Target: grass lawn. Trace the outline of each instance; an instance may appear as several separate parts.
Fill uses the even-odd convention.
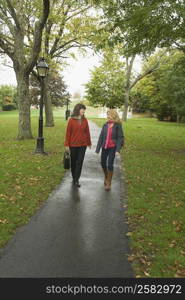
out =
[[[127,212],[129,227],[129,235],[132,253],[128,258],[132,264],[137,277],[173,277],[185,277],[185,125],[165,122],[160,122],[155,119],[130,119],[124,124],[124,128],[126,140],[124,150],[122,150],[123,168],[127,185]],[[96,119],[96,123],[101,126],[106,121]]]
[[[17,227],[28,222],[33,213],[40,207],[41,203],[47,199],[50,193],[61,181],[64,174],[64,170],[62,165],[63,149],[63,144],[66,122],[61,114],[58,112],[55,117],[55,122],[56,126],[51,128],[44,128],[45,150],[48,154],[48,156],[37,155],[33,154],[36,146],[36,139],[21,141],[16,140],[18,116],[17,110],[12,112],[0,112],[0,179],[0,247],[4,246],[13,234]],[[32,132],[35,138],[37,138],[38,122],[38,111],[32,111]]]

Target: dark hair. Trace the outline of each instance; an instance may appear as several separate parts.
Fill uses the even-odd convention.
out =
[[[71,117],[76,117],[80,115],[80,110],[82,109],[86,110],[86,106],[84,104],[78,103],[80,104],[76,104],[73,110]]]

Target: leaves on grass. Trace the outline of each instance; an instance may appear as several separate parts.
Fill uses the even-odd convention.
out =
[[[6,199],[7,197],[8,196],[4,194],[0,194],[0,199]]]
[[[14,188],[16,191],[20,191],[21,190],[21,186],[15,185]]]
[[[127,258],[129,262],[133,262],[135,258],[136,257],[132,254],[133,255],[128,256],[128,258]]]
[[[8,223],[7,219],[0,219],[0,224],[7,224]]]
[[[145,276],[150,277],[150,274],[145,271],[144,272]]]
[[[132,236],[133,233],[131,232],[127,232],[126,235],[127,236],[129,237]]]
[[[174,248],[177,244],[178,243],[174,240],[170,242],[169,246],[170,248]]]

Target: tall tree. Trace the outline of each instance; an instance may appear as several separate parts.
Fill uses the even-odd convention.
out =
[[[42,33],[49,14],[50,4],[50,0],[43,0],[42,3],[35,0],[34,1],[28,0],[1,0],[0,5],[0,45],[1,53],[3,53],[9,57],[13,63],[14,70],[16,75],[17,83],[17,95],[19,111],[18,139],[23,139],[32,138],[30,115],[29,83],[29,76],[33,69],[37,61],[40,52],[42,39]],[[29,41],[30,31],[32,32],[33,39]],[[30,21],[32,24],[32,28],[30,28]]]
[[[90,46],[95,35],[97,22],[96,23],[97,18],[91,14],[90,8],[92,8],[90,1],[83,0],[79,1],[73,0],[67,1],[55,0],[51,0],[51,8],[49,17],[45,26],[45,31],[42,48],[44,55],[50,62],[50,66],[54,68],[58,67],[59,68],[64,66],[64,60],[70,56],[72,49],[78,48],[83,49]],[[44,90],[45,98],[46,126],[54,126],[54,121],[52,111],[51,101],[47,81],[46,82]]]
[[[118,47],[120,50],[120,54],[125,60],[126,66],[125,71],[126,77],[124,89],[123,110],[123,118],[126,122],[127,118],[127,114],[130,95],[130,92],[137,82],[152,72],[155,71],[158,66],[160,61],[160,56],[159,61],[154,64],[151,68],[146,70],[140,74],[134,79],[133,72],[133,68],[135,59],[138,52],[131,52],[129,46],[127,39],[127,29],[123,25],[121,21],[124,15],[124,12],[122,8],[122,1],[118,1],[114,0],[112,1],[98,0],[94,0],[95,4],[103,11],[101,28],[100,31],[101,33],[106,31],[107,35],[102,35],[103,39],[100,39],[98,46],[98,50],[107,47],[107,45],[110,47]]]
[[[108,48],[105,52],[100,66],[96,67],[91,73],[91,78],[89,82],[85,85],[86,91],[86,98],[92,105],[96,106],[100,106],[113,107],[115,108],[123,106],[124,91],[124,87],[125,75],[124,66],[125,66],[124,62],[120,60],[120,55],[111,49],[112,51]]]

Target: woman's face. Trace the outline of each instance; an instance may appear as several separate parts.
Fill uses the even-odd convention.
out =
[[[80,109],[79,114],[80,112],[80,116],[84,116],[85,112],[85,109]]]

